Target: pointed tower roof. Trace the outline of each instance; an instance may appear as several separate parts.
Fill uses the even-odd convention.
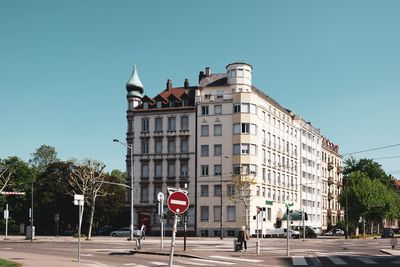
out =
[[[136,69],[136,65],[134,65],[133,70],[131,77],[127,83],[126,86],[126,90],[128,91],[128,95],[130,93],[141,96],[142,93],[143,95],[144,88],[142,82],[141,82]]]

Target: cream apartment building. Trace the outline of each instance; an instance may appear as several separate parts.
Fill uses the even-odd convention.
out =
[[[257,214],[257,207],[260,207],[259,218],[264,217],[265,221],[260,219],[258,225],[259,231],[274,228],[279,225],[285,211],[285,204],[294,204],[293,209],[300,209],[299,175],[299,128],[294,123],[294,114],[281,106],[274,100],[252,85],[252,66],[245,63],[231,63],[226,68],[226,72],[222,73],[212,74],[210,68],[206,68],[205,72],[201,72],[199,76],[199,87],[196,93],[197,114],[197,148],[198,182],[197,203],[198,235],[207,236],[219,236],[221,227],[221,193],[222,195],[222,222],[223,236],[235,236],[241,225],[249,225],[250,234],[256,234],[257,222],[254,218]],[[250,195],[247,199],[247,209],[243,202],[236,203],[232,199],[232,190],[235,186],[234,181],[250,181]]]

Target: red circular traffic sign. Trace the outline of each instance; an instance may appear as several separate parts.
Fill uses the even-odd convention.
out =
[[[187,210],[189,206],[189,200],[188,196],[184,193],[180,191],[176,191],[169,195],[167,202],[168,207],[173,213],[177,214],[181,214],[187,211]]]

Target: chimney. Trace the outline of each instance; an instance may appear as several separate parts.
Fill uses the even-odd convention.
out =
[[[210,67],[206,67],[205,70],[205,76],[208,77],[211,75],[211,71]]]
[[[166,88],[168,91],[171,87],[172,89],[172,80],[168,79],[166,84]]]
[[[201,80],[204,76],[205,76],[203,71],[200,71],[199,74],[199,84]]]
[[[189,88],[189,82],[187,78],[184,80],[184,88]]]

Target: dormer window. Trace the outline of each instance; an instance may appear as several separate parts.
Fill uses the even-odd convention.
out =
[[[148,105],[149,107],[148,102],[144,102],[143,104],[143,108],[146,109],[148,109]]]
[[[157,101],[157,105],[156,103],[157,108],[161,108],[162,106],[162,102],[161,101]]]
[[[173,98],[171,98],[169,103],[170,105],[168,106],[172,107],[175,107],[175,99]]]

